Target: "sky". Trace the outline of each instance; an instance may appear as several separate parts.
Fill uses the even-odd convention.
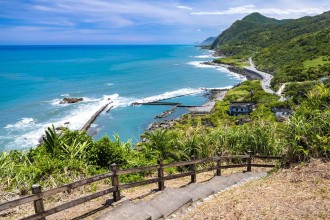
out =
[[[0,45],[26,44],[30,45],[43,44],[121,44],[190,44],[202,41],[210,36],[217,36],[234,22],[253,12],[259,12],[264,15],[278,19],[295,18],[320,14],[330,9],[330,0],[252,0],[248,1],[238,0],[123,0],[0,0]]]

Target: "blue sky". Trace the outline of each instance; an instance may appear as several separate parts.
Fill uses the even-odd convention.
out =
[[[210,36],[216,36],[236,20],[256,11],[270,17],[281,19],[315,15],[330,10],[330,0],[253,0],[249,1],[235,0],[228,1],[222,0],[104,0],[0,0],[0,44],[132,44],[189,44],[203,40]]]

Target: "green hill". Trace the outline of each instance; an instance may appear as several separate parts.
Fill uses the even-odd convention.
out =
[[[217,50],[219,55],[228,56],[241,59],[252,56],[258,68],[271,73],[275,75],[272,85],[275,86],[282,82],[312,80],[329,75],[330,69],[330,12],[326,12],[320,15],[312,17],[305,17],[297,19],[278,20],[266,17],[258,13],[253,13],[240,20],[233,23],[230,28],[221,33],[214,42],[211,48]]]
[[[216,38],[217,37],[209,37],[202,42],[203,43],[198,44],[198,46],[208,46],[212,45]]]

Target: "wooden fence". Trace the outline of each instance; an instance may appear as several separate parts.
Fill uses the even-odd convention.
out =
[[[272,164],[258,164],[252,163],[252,159],[255,158],[271,160],[282,160],[283,157],[264,156],[252,155],[250,151],[248,155],[243,155],[223,156],[219,152],[216,157],[200,159],[196,159],[193,155],[189,161],[176,162],[168,164],[163,164],[163,161],[159,160],[157,165],[144,167],[140,167],[120,170],[115,163],[110,166],[111,171],[107,173],[80,180],[66,185],[44,191],[43,192],[39,184],[32,185],[32,195],[27,196],[0,204],[0,211],[16,207],[26,203],[33,202],[34,204],[35,214],[22,219],[29,220],[40,219],[45,220],[47,216],[51,215],[78,205],[110,193],[113,193],[113,201],[120,201],[120,190],[127,189],[153,183],[158,183],[158,190],[164,190],[166,180],[176,179],[187,176],[191,176],[191,183],[195,183],[197,180],[197,174],[209,171],[216,170],[216,175],[221,177],[221,170],[229,168],[246,167],[246,172],[251,172],[252,167],[276,167]],[[47,210],[44,209],[43,199],[49,196],[68,191],[106,178],[111,178],[112,187],[74,200]],[[159,177],[131,183],[125,184],[119,184],[119,176],[122,175],[157,170]],[[167,168],[179,167],[184,166],[188,168],[186,172],[164,176],[164,169]],[[234,160],[242,162],[240,164],[234,164],[222,165],[222,161]],[[204,164],[203,169],[197,169],[197,164]],[[209,163],[212,165],[207,168],[205,163]]]

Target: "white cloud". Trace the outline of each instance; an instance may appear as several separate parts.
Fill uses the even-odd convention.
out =
[[[311,7],[305,8],[288,8],[284,9],[278,8],[259,8],[254,5],[250,4],[249,5],[245,5],[237,7],[233,7],[226,10],[218,11],[211,11],[193,12],[190,14],[195,15],[226,15],[245,14],[249,14],[254,12],[258,12],[262,14],[269,15],[310,15],[319,14],[325,11],[324,9],[319,7],[315,8]]]
[[[59,37],[64,41],[78,43],[77,39],[82,42],[89,41],[106,42],[135,41],[143,41],[145,36],[146,42],[154,40],[160,42],[191,42],[219,34],[222,30],[227,28],[235,21],[253,12],[259,12],[267,16],[280,19],[287,18],[297,18],[302,16],[319,14],[330,9],[330,0],[272,0],[268,1],[254,0],[245,1],[241,0],[226,1],[220,0],[146,0],[55,0],[31,0],[27,1],[17,0],[0,0],[0,25],[1,31],[0,42],[13,42],[14,38],[22,41],[30,39],[39,39],[44,42],[55,42]],[[129,40],[126,36],[132,36]],[[226,16],[222,20],[221,16]],[[12,20],[16,22],[6,22]]]
[[[175,8],[181,9],[192,10],[192,8],[187,6],[180,5]]]

